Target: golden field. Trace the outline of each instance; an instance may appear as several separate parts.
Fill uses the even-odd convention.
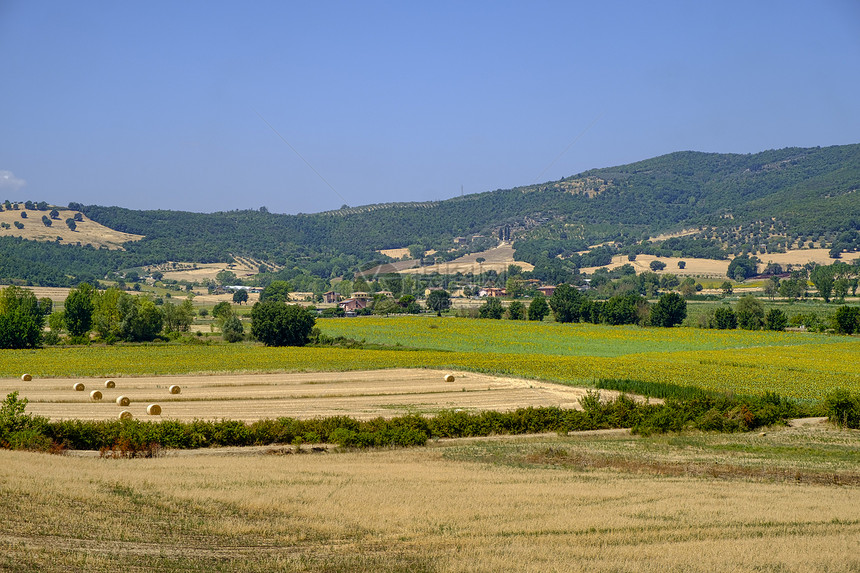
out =
[[[619,434],[449,441],[418,449],[295,455],[290,448],[267,448],[247,455],[234,451],[191,452],[152,459],[103,459],[0,451],[0,549],[0,569],[20,571],[436,571],[440,572],[559,571],[715,572],[720,571],[856,571],[860,566],[860,498],[856,457],[860,443],[857,432],[799,427],[752,435],[637,438]]]

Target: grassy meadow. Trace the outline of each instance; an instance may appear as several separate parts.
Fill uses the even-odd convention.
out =
[[[252,344],[174,344],[48,348],[36,350],[4,351],[0,355],[0,377],[17,377],[26,372],[38,377],[110,377],[200,373],[354,370],[419,367],[463,370],[545,380],[587,386],[602,378],[626,378],[753,395],[771,391],[796,399],[818,402],[834,387],[860,391],[860,338],[820,334],[734,330],[726,331],[679,328],[670,329],[466,319],[427,317],[363,317],[355,319],[320,319],[317,324],[322,333],[332,337],[343,336],[383,346],[372,349],[350,349],[333,347],[267,348]]]
[[[19,571],[437,571],[441,572],[540,571],[812,571],[847,572],[860,569],[860,505],[858,498],[860,437],[856,431],[789,428],[758,434],[709,434],[639,438],[619,432],[574,436],[440,442],[427,448],[297,455],[282,447],[253,455],[193,453],[149,459],[104,459],[0,451],[0,569]]]

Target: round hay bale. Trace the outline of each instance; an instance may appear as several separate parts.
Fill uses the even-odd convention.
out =
[[[148,415],[156,416],[161,414],[161,409],[160,405],[156,404],[151,404],[149,405],[148,405],[146,410]]]
[[[454,382],[455,380],[455,379],[454,375],[450,374],[446,374],[448,375],[445,375],[444,380],[446,382]]]
[[[132,419],[133,416],[131,412],[127,410],[122,410],[118,415],[118,419],[123,420],[128,419]]]
[[[100,401],[102,398],[102,394],[99,390],[94,390],[90,392],[90,396],[91,400],[96,401]]]
[[[30,381],[32,380],[32,376],[29,374],[24,374],[21,376],[21,380],[24,381]]]
[[[112,380],[106,380],[104,384],[105,388],[106,388],[110,389],[115,388],[115,382]]]
[[[117,405],[122,407],[129,406],[130,404],[130,400],[128,397],[124,396],[120,396],[116,398],[116,403]]]
[[[181,390],[180,386],[176,385],[170,385],[169,390],[170,394],[180,394]]]
[[[83,391],[85,390],[85,386],[83,383],[79,382],[73,385],[73,389],[76,391]]]

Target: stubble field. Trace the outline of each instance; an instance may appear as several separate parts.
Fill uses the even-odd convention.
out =
[[[136,418],[180,420],[240,420],[250,422],[281,417],[303,419],[332,416],[349,416],[357,419],[386,418],[414,413],[433,414],[444,409],[509,411],[519,407],[540,406],[576,407],[585,389],[547,383],[467,372],[456,372],[454,382],[444,382],[447,372],[423,369],[393,369],[372,371],[124,377],[112,379],[116,387],[105,389],[103,378],[49,378],[23,382],[19,379],[0,379],[0,395],[19,390],[19,397],[29,399],[27,412],[57,420],[69,419],[102,420],[116,419],[120,411],[127,410]],[[161,416],[147,416],[145,407],[153,402],[162,407]],[[129,398],[130,404],[121,408],[115,401],[120,395]],[[101,400],[94,401],[89,396],[94,389],[102,393]],[[175,384],[181,388],[180,394],[170,394],[169,388]],[[73,390],[74,383],[84,383],[84,391]]]
[[[288,448],[272,448],[251,456],[203,455],[126,460],[51,456],[0,450],[0,569],[20,571],[391,571],[487,572],[496,571],[811,571],[850,572],[860,568],[860,493],[856,457],[860,443],[856,432],[799,427],[752,435],[639,438],[617,434],[439,442],[426,448],[296,455]]]

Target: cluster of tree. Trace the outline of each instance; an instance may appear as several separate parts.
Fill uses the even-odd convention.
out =
[[[46,315],[50,314],[52,306],[50,299],[38,300],[31,290],[14,286],[10,286],[0,290],[0,349],[14,349],[33,348],[39,346],[42,341],[42,331],[45,323]]]
[[[764,306],[754,295],[747,295],[740,298],[734,308],[727,306],[722,306],[710,310],[700,318],[700,326],[704,328],[725,329],[763,330],[781,331],[785,329],[788,324],[788,319],[785,313],[780,309],[773,308],[765,312]]]

